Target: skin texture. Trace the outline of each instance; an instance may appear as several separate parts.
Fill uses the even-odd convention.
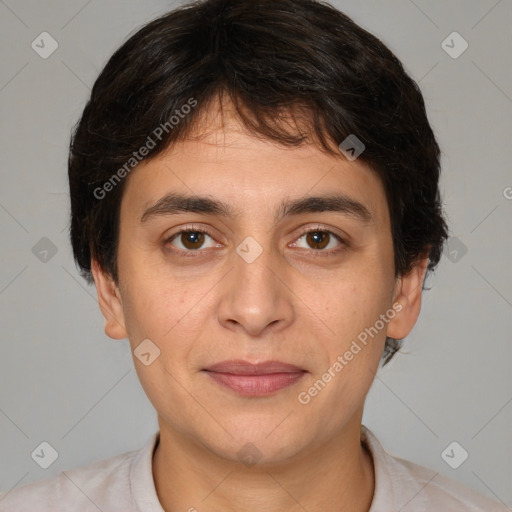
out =
[[[365,398],[376,373],[387,335],[401,340],[410,332],[419,314],[426,259],[419,261],[408,275],[395,280],[390,222],[384,189],[378,177],[360,161],[330,156],[312,144],[289,148],[252,136],[243,130],[227,105],[222,123],[216,109],[210,109],[200,137],[180,142],[155,158],[141,163],[128,178],[122,201],[118,257],[119,279],[118,285],[93,262],[93,270],[100,306],[106,320],[105,333],[113,339],[129,338],[132,350],[148,338],[161,350],[160,356],[147,367],[134,356],[134,364],[143,388],[158,413],[161,439],[153,457],[153,473],[159,498],[164,510],[231,511],[369,511],[375,486],[372,460],[360,444],[360,428]],[[265,397],[242,397],[212,381],[203,368],[227,359],[243,359],[255,362],[278,360],[295,365],[307,371],[299,382]],[[345,213],[327,211],[294,215],[275,222],[274,214],[283,200],[335,193],[342,193],[365,205],[373,217],[368,223]],[[169,192],[205,196],[225,202],[238,212],[233,218],[191,212],[154,216],[141,223],[142,212]],[[347,351],[360,332],[376,323],[380,316],[399,302],[401,309],[306,406],[298,401],[299,393],[307,390]],[[208,229],[203,246],[190,257],[182,256],[190,245],[181,236],[166,241],[181,229]],[[264,252],[249,264],[235,250],[248,235],[255,239]],[[332,232],[327,248],[316,249],[310,236],[303,234],[307,227]],[[262,454],[256,465],[246,466],[236,455],[249,442]]]

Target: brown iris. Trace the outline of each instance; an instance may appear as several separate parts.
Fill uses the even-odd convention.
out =
[[[201,232],[195,231],[189,231],[181,233],[181,241],[186,248],[192,250],[200,248],[204,243],[205,234]]]
[[[324,232],[320,231],[312,231],[306,234],[307,241],[310,246],[315,249],[322,249],[326,247],[330,241],[330,237],[329,233]]]

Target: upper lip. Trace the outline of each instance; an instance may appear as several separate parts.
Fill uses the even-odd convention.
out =
[[[304,372],[305,370],[294,365],[274,360],[257,363],[253,363],[243,360],[226,360],[205,368],[205,370],[220,373],[228,373],[238,375],[265,375],[279,373],[293,373]]]

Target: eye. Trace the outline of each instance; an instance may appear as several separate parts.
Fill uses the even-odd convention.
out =
[[[329,231],[316,228],[312,228],[303,233],[297,240],[297,242],[289,245],[294,246],[301,247],[300,240],[304,239],[306,246],[302,245],[303,248],[308,249],[312,249],[318,252],[324,252],[329,253],[336,252],[336,241],[339,246],[343,244],[343,240],[337,235]]]
[[[215,247],[215,242],[212,237],[205,231],[193,228],[195,229],[190,229],[182,230],[171,236],[166,242],[172,245],[182,251],[191,252],[211,247]],[[210,245],[206,247],[204,245],[207,238],[211,239]]]
[[[179,231],[167,239],[165,243],[173,246],[174,250],[193,256],[195,252],[199,254],[201,249],[206,249],[219,246],[214,239],[207,231],[192,226]],[[339,251],[342,246],[346,245],[341,237],[330,231],[316,227],[307,230],[293,243],[288,245],[291,247],[298,247],[311,250],[317,253],[331,254]],[[210,239],[209,245],[205,245],[208,241]]]

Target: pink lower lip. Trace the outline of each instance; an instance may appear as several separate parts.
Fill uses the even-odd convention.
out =
[[[264,396],[280,390],[297,382],[307,372],[277,373],[261,375],[237,375],[226,373],[222,373],[207,371],[207,374],[218,383],[231,389],[237,393],[244,396]]]

